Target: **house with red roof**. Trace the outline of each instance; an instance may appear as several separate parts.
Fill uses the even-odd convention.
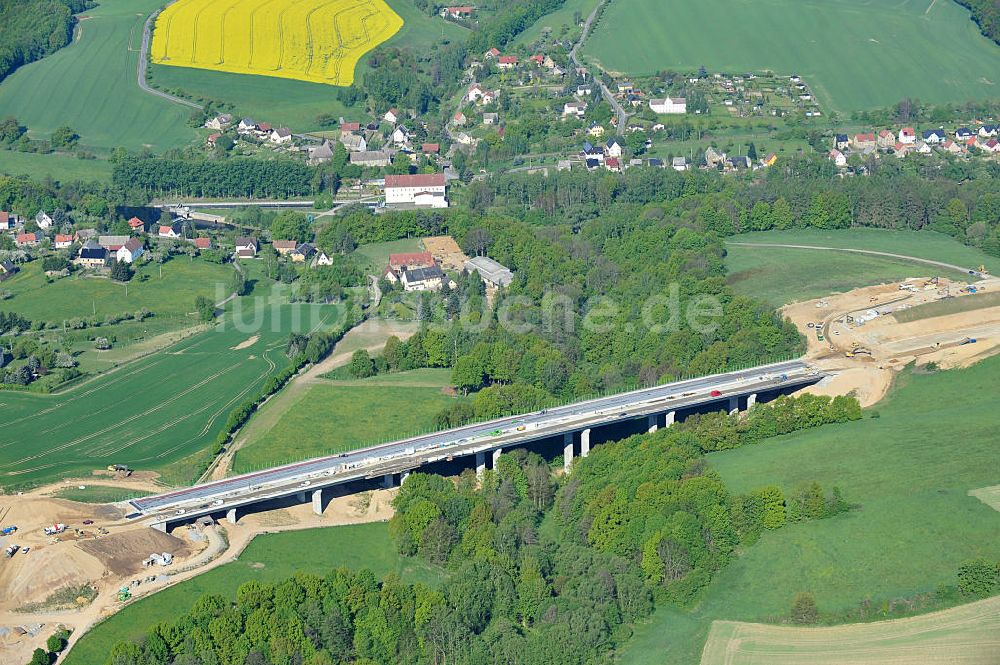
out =
[[[905,145],[911,145],[916,143],[916,133],[913,127],[905,127],[900,130],[898,136],[898,142]]]
[[[15,240],[16,247],[33,247],[39,245],[44,236],[38,232],[30,232],[26,233],[20,233],[16,235]]]
[[[212,246],[211,239],[207,237],[199,237],[192,240],[197,250],[209,250]]]
[[[142,220],[134,216],[128,220],[127,223],[132,231],[138,233],[143,233],[145,229],[145,224]]]
[[[500,56],[501,52],[497,48],[493,47],[488,50],[484,55],[484,59],[488,60],[496,58]]]
[[[517,68],[519,61],[517,56],[501,56],[498,60],[497,68],[507,70]]]
[[[272,241],[272,246],[279,255],[286,255],[293,251],[297,246],[297,242],[294,240],[279,240],[281,239]]]
[[[56,234],[54,242],[54,249],[66,249],[72,246],[73,242],[73,235],[69,234]]]
[[[542,66],[545,61],[545,56],[538,54],[530,56],[529,60],[537,65]]]
[[[442,9],[441,15],[455,19],[464,19],[471,18],[475,7],[469,6],[456,6],[454,7],[449,7]]]
[[[355,132],[360,130],[360,122],[344,122],[339,125],[339,129],[343,132]]]
[[[425,143],[421,145],[421,152],[425,154],[438,154],[440,151],[440,144],[436,143]]]
[[[433,174],[397,175],[387,175],[385,179],[385,201],[387,205],[417,206],[421,207],[442,208],[448,207],[448,202],[446,198],[446,180],[443,172]]]
[[[874,133],[861,133],[853,136],[850,142],[852,148],[859,151],[872,150],[877,147],[876,137]]]
[[[896,142],[896,136],[891,130],[883,129],[878,134],[876,141],[879,148],[886,149],[892,149]]]

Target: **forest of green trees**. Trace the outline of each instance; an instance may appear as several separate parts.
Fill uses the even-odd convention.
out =
[[[764,529],[780,528],[788,521],[829,518],[850,508],[835,489],[829,494],[815,484],[796,490],[767,486],[744,496],[730,494],[704,461],[703,451],[717,446],[706,442],[724,438],[739,446],[774,434],[770,421],[782,422],[782,432],[860,418],[858,403],[848,398],[806,397],[780,400],[743,419],[726,415],[692,421],[667,429],[597,446],[588,457],[577,460],[569,477],[556,478],[545,459],[520,449],[503,455],[479,483],[471,470],[454,480],[430,474],[411,473],[396,496],[390,529],[401,555],[420,557],[447,570],[441,588],[406,584],[392,573],[379,581],[368,571],[333,570],[325,577],[300,574],[276,584],[247,582],[238,589],[235,600],[207,595],[174,621],[153,627],[141,642],[120,642],[111,649],[107,665],[209,665],[439,663],[579,664],[608,661],[614,648],[628,638],[631,624],[649,614],[657,603],[690,604],[716,573],[736,556],[737,548],[750,545]]]
[[[961,5],[971,10],[972,18],[977,24],[983,34],[998,44],[1000,44],[1000,4],[995,0],[955,0]]]

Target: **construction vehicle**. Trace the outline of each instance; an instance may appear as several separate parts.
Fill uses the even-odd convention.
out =
[[[977,269],[977,272],[979,272],[981,276],[985,276],[989,274],[988,270],[986,269],[984,265],[979,265]]]
[[[112,464],[107,467],[107,470],[115,473],[122,477],[128,477],[132,475],[133,470],[126,465],[122,464]]]
[[[968,337],[959,342],[959,345],[965,345],[978,343],[976,338],[970,338]]]
[[[4,549],[4,554],[6,558],[12,558],[16,552],[20,549],[18,545],[12,545]]]
[[[17,525],[13,525],[4,528],[0,531],[0,535],[5,536],[15,533],[18,529]]]
[[[871,356],[871,351],[861,346],[859,342],[854,341],[850,350],[845,353],[845,357],[852,358],[860,354],[865,354]]]
[[[131,599],[132,595],[131,591],[128,586],[124,586],[119,589],[117,596],[117,600],[120,602],[126,602]]]
[[[49,536],[56,535],[60,534],[66,531],[68,525],[61,523],[57,523],[50,526],[44,527],[43,530],[44,534]]]

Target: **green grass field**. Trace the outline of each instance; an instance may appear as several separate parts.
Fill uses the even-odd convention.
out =
[[[710,625],[713,619],[755,621],[787,615],[795,593],[806,590],[815,594],[820,611],[833,612],[857,607],[865,598],[882,601],[934,590],[939,584],[955,584],[957,568],[966,559],[982,556],[995,560],[1000,552],[1000,514],[967,493],[1000,482],[996,453],[995,385],[1000,378],[1000,358],[991,358],[969,369],[918,375],[904,373],[897,388],[877,407],[880,417],[793,434],[758,445],[709,455],[708,459],[734,493],[773,483],[787,489],[814,479],[826,487],[839,486],[849,502],[860,504],[860,509],[840,517],[785,527],[768,533],[718,576],[701,602],[692,612],[662,607],[650,622],[641,626],[621,658],[625,664],[697,663]]]
[[[98,485],[84,485],[85,489],[80,489],[79,486],[73,485],[52,494],[52,497],[83,503],[103,504],[117,502],[143,496],[149,496],[151,492],[136,490],[130,490],[126,488]]]
[[[287,125],[297,132],[320,129],[315,119],[320,113],[360,120],[364,109],[347,107],[335,98],[336,89],[324,84],[262,76],[238,74],[154,64],[150,66],[150,81],[164,90],[182,90],[192,96],[206,100],[220,100],[235,105],[238,114],[277,125]],[[464,28],[417,10],[410,0],[387,0],[387,4],[404,20],[404,26],[381,48],[414,46],[425,50],[442,39],[461,40],[467,33]],[[367,55],[359,61],[356,79],[362,78],[368,62]]]
[[[246,581],[278,582],[299,572],[323,575],[338,567],[345,566],[356,570],[366,568],[381,576],[394,571],[408,583],[420,582],[434,586],[440,583],[442,573],[415,558],[403,559],[397,553],[385,523],[375,523],[263,535],[256,537],[236,561],[224,565],[132,604],[94,628],[84,636],[63,661],[67,665],[98,665],[104,662],[111,647],[118,640],[140,638],[152,626],[161,621],[171,621],[188,609],[204,594],[219,594],[234,600],[237,587]]]
[[[148,146],[157,151],[192,143],[198,135],[186,125],[191,109],[140,91],[136,81],[137,61],[143,23],[148,14],[163,5],[157,0],[107,0],[85,14],[88,18],[81,20],[74,43],[41,60],[22,67],[0,84],[0,115],[12,115],[29,128],[30,136],[45,139],[55,128],[65,125],[72,127],[81,137],[80,143],[84,148],[105,151],[117,146],[135,149]]]
[[[550,30],[552,34],[557,37],[565,30],[569,31],[576,27],[574,16],[578,13],[583,21],[592,11],[599,0],[567,0],[560,8],[551,13],[545,15],[518,36],[516,43],[526,45],[530,44],[541,36],[545,30]]]
[[[434,416],[458,398],[442,394],[441,389],[451,377],[448,370],[416,370],[359,381],[326,381],[307,386],[297,398],[266,432],[244,444],[236,454],[233,464],[234,473],[246,472],[254,469],[402,438],[432,429]]]
[[[649,74],[663,70],[695,71],[703,64],[709,71],[734,73],[767,69],[783,74],[799,73],[810,84],[819,101],[829,110],[841,112],[893,105],[906,96],[929,104],[1000,97],[1000,49],[981,34],[967,11],[954,2],[931,0],[839,0],[835,2],[776,0],[706,0],[666,3],[655,0],[620,0],[610,3],[584,47],[584,53],[608,70],[636,74]]]
[[[166,482],[190,482],[232,409],[289,362],[283,351],[289,333],[296,329],[306,332],[321,325],[338,325],[339,306],[326,306],[301,310],[298,324],[293,306],[261,306],[256,309],[244,298],[239,316],[231,313],[220,326],[187,339],[57,395],[41,395],[13,392],[0,393],[0,486],[8,489],[38,484],[71,474],[84,474],[112,463],[123,463],[139,470],[161,471]]]
[[[45,154],[27,153],[5,150],[0,153],[0,174],[9,175],[23,175],[40,180],[48,177],[59,182],[88,181],[109,181],[111,176],[111,163],[104,159],[82,160],[70,155],[59,153]]]
[[[358,264],[365,270],[378,274],[387,267],[389,254],[398,253],[423,252],[424,248],[420,240],[416,238],[408,238],[400,240],[368,244],[359,247],[351,254],[358,260]]]
[[[909,309],[896,311],[892,315],[897,321],[904,323],[954,314],[972,311],[985,308],[1000,306],[1000,292],[989,292],[956,298],[951,298],[921,305]]]
[[[729,272],[728,282],[740,293],[757,297],[775,306],[844,291],[863,286],[903,279],[907,277],[940,275],[960,280],[968,275],[902,259],[822,250],[741,246],[732,243],[763,243],[790,244],[881,251],[972,267],[982,264],[993,270],[1000,269],[1000,261],[944,235],[931,232],[892,231],[861,229],[849,229],[840,231],[824,231],[804,230],[742,234],[728,239],[726,264]]]
[[[39,260],[26,265],[19,273],[4,283],[2,288],[13,295],[3,302],[3,310],[16,312],[32,320],[60,322],[75,317],[106,316],[145,308],[162,317],[184,316],[194,311],[194,299],[201,294],[218,302],[225,298],[233,271],[232,267],[184,257],[174,259],[162,265],[150,263],[139,268],[134,278],[126,285],[113,282],[109,279],[78,274],[48,282]]]

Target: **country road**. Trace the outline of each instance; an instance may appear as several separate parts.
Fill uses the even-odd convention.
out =
[[[835,251],[864,254],[906,260],[951,270],[966,274],[973,274],[978,277],[986,276],[974,268],[960,266],[953,264],[910,256],[886,252],[848,248],[791,244],[767,243],[735,242],[727,242],[728,245],[747,247],[780,248]]]
[[[140,89],[148,93],[166,100],[198,110],[203,110],[202,106],[193,102],[152,88],[146,82],[146,74],[148,63],[148,54],[151,37],[151,30],[153,22],[162,10],[159,10],[149,15],[146,20],[143,29],[143,34],[139,53],[137,71],[137,83]]]
[[[623,135],[627,121],[627,114],[607,86],[599,78],[593,77],[600,87],[604,97],[615,111],[617,118],[617,132],[619,136]],[[602,0],[598,4],[587,18],[584,24],[580,39],[573,47],[569,54],[572,61],[576,67],[583,67],[578,57],[578,50],[586,40],[589,34],[592,24],[606,0]]]

